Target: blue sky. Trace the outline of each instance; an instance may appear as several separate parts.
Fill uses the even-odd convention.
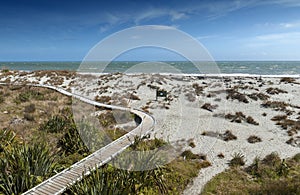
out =
[[[191,35],[202,43],[216,60],[300,60],[300,0],[272,0],[260,1],[254,0],[242,1],[216,0],[198,1],[153,0],[143,1],[139,0],[107,1],[86,1],[76,0],[70,1],[66,0],[62,1],[29,0],[23,1],[10,0],[1,2],[0,11],[0,61],[73,60],[82,60],[89,50],[102,39],[114,33],[123,29],[140,25],[165,25],[174,27]],[[172,54],[152,50],[146,51],[132,51],[132,55],[124,55],[123,60],[168,60],[177,59]]]

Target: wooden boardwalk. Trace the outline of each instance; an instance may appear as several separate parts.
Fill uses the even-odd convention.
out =
[[[114,141],[98,150],[85,158],[74,164],[70,167],[57,174],[24,193],[24,195],[32,195],[61,194],[68,186],[72,185],[78,181],[82,179],[82,177],[90,174],[90,170],[93,170],[109,162],[113,158],[117,155],[122,152],[132,144],[135,136],[143,136],[148,134],[154,129],[155,121],[153,117],[146,113],[140,110],[127,108],[116,106],[103,104],[86,98],[69,92],[62,89],[51,86],[43,85],[31,85],[33,86],[49,88],[57,91],[68,96],[75,98],[92,105],[112,109],[123,110],[128,111],[140,117],[141,118],[141,122],[136,128]]]

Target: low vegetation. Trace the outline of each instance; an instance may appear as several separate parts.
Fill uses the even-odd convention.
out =
[[[286,103],[281,101],[265,101],[267,102],[263,102],[261,105],[262,107],[267,108],[271,108],[276,111],[282,111],[287,112],[287,110],[288,112],[287,107],[290,105]]]
[[[300,124],[299,120],[295,120],[289,119],[287,115],[277,115],[270,119],[276,122],[276,125],[280,126],[282,129],[287,130],[288,135],[291,136],[297,135],[297,134],[300,129]],[[298,139],[290,138],[287,142],[288,144],[297,145],[296,143],[293,143]]]
[[[226,141],[236,140],[237,138],[238,137],[234,135],[230,130],[226,130],[224,133],[220,133],[209,131],[205,131],[200,135],[214,137],[222,140],[228,142]]]
[[[218,105],[211,105],[210,103],[206,103],[202,105],[201,108],[207,110],[211,112],[214,112],[212,111],[218,107]]]
[[[286,78],[281,78],[280,80],[280,84],[281,82],[288,83],[296,83],[296,79],[288,77],[284,77]]]
[[[251,116],[247,116],[245,115],[241,112],[236,112],[235,114],[231,114],[229,113],[225,115],[225,119],[231,120],[229,121],[231,122],[242,123],[243,121],[248,123],[251,124],[255,125],[259,125],[259,123],[254,120]]]
[[[260,137],[253,135],[252,135],[248,137],[247,141],[250,143],[254,143],[261,142],[262,141]]]
[[[263,93],[251,93],[253,94],[248,94],[247,96],[252,99],[256,101],[259,99],[259,100],[263,100],[264,101],[269,99],[271,97]]]
[[[266,91],[267,93],[271,95],[283,93],[289,93],[286,91],[278,88],[274,88],[270,87],[271,88],[267,88]]]
[[[241,167],[241,158],[243,158],[240,154],[233,158],[234,160],[234,164],[239,166],[232,166],[224,172],[219,174],[206,184],[202,193],[203,194],[276,194],[280,195],[283,194],[300,194],[300,154],[295,155],[293,158],[287,159],[280,159],[277,153],[272,153],[268,155],[263,159],[255,158],[252,164],[245,168]]]
[[[210,163],[206,159],[204,155],[197,155],[188,150],[183,152],[182,155],[166,165],[160,166],[154,169],[141,171],[131,171],[118,169],[110,165],[106,165],[92,172],[92,174],[68,189],[64,194],[138,194],[181,194],[187,185],[191,182],[192,178],[196,177],[200,169],[210,166]],[[135,144],[130,147],[129,150],[136,150],[145,151],[160,147],[166,143],[162,140],[158,139],[147,140],[143,139],[136,139]]]
[[[100,131],[83,120],[75,125],[70,106],[70,99],[62,95],[51,90],[38,88],[28,88],[24,86],[1,87],[1,93],[4,97],[12,91],[10,98],[4,98],[6,104],[0,108],[1,112],[0,124],[2,128],[0,130],[0,194],[19,194],[26,191],[85,157],[98,148],[121,136],[128,132],[120,127],[114,128],[119,122],[124,122],[133,121],[134,117],[125,113],[114,113],[104,110],[100,110],[101,113],[97,119],[104,128]],[[126,171],[107,165],[95,171],[88,177],[77,184],[66,192],[68,194],[112,194],[122,194],[126,193],[135,194],[155,194],[159,193],[170,194],[180,194],[193,178],[197,176],[200,169],[210,166],[204,155],[194,154],[188,151],[183,154],[170,163],[164,166],[160,166],[153,170],[137,172],[138,171]],[[165,142],[158,139],[152,140],[143,140],[135,143],[130,147],[141,150],[147,150],[162,146]],[[92,145],[84,139],[92,140]],[[24,114],[34,117],[32,120]],[[114,116],[118,116],[118,120],[114,120]],[[192,143],[190,147],[195,147]]]
[[[234,153],[233,158],[229,161],[228,165],[231,167],[239,167],[245,165],[245,158],[243,154],[239,153]]]
[[[230,89],[226,90],[227,92],[226,100],[227,99],[238,100],[239,102],[248,103],[249,103],[249,101],[246,96],[246,95],[239,92],[235,89]]]

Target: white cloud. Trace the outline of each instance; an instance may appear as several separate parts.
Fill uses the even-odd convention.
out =
[[[188,17],[186,14],[186,13],[179,12],[173,11],[170,12],[172,22],[173,21],[183,19],[189,18]]]
[[[300,32],[291,32],[287,33],[277,33],[264,35],[256,36],[256,39],[262,41],[300,41]]]
[[[200,36],[196,37],[196,39],[201,40],[215,38],[219,36],[216,35],[202,35],[204,36]]]
[[[274,0],[272,1],[268,0],[270,1],[266,1],[271,4],[272,2],[272,4],[276,3],[274,4],[279,4],[284,6],[293,7],[299,7],[300,5],[300,1],[298,0]]]
[[[169,17],[171,21],[174,21],[188,18],[188,16],[186,12],[179,10],[174,9],[158,8],[148,8],[148,9],[138,13],[132,16],[134,18],[134,22],[137,24],[139,24],[143,22],[143,21],[147,21],[153,19],[161,17]]]
[[[284,46],[288,48],[296,47],[300,47],[297,45],[300,45],[300,32],[290,32],[286,33],[276,33],[261,35],[249,38],[243,41],[245,45],[246,46],[252,48],[268,48],[277,47],[279,48]]]
[[[300,22],[298,21],[296,22],[292,22],[282,23],[278,24],[283,28],[293,28],[300,27]]]

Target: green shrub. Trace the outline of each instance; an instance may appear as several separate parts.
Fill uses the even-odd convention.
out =
[[[26,119],[28,121],[34,121],[35,120],[33,115],[28,113],[24,113],[24,119]]]
[[[44,94],[38,91],[32,90],[33,89],[30,89],[26,90],[27,91],[21,93],[16,97],[14,101],[18,104],[21,103],[30,101],[31,99],[38,100],[45,100],[44,95]]]
[[[293,160],[297,161],[295,162],[300,162],[300,153],[296,154],[293,158]]]
[[[12,131],[8,129],[2,129],[4,130],[0,130],[0,153],[4,151],[6,147],[12,144],[15,138],[15,133]]]
[[[76,153],[78,153],[82,155],[87,155],[87,154],[89,151],[82,140],[75,126],[68,128],[67,132],[64,135],[58,142],[58,147],[60,147],[65,155],[70,155]]]
[[[16,145],[9,150],[5,150],[3,153],[3,156],[0,160],[0,194],[20,194],[35,186],[42,181],[55,173],[54,171],[56,166],[54,162],[54,156],[52,156],[50,151],[47,145],[43,144],[38,144],[28,145],[25,144],[21,145]]]
[[[206,160],[206,156],[205,155],[195,154],[193,153],[189,150],[185,150],[185,151],[181,153],[181,156],[185,158],[186,159],[199,159]]]
[[[36,109],[35,104],[31,104],[27,106],[25,106],[24,112],[27,113],[31,113],[35,112]]]
[[[63,132],[67,126],[70,126],[69,120],[64,117],[65,116],[56,115],[54,116],[53,116],[47,121],[39,127],[40,130],[48,132],[53,133]]]
[[[0,98],[0,104],[4,102],[5,100],[5,99],[1,93]]]
[[[234,153],[233,158],[228,162],[230,163],[228,163],[230,167],[237,167],[245,165],[245,158],[243,154],[239,153]]]

